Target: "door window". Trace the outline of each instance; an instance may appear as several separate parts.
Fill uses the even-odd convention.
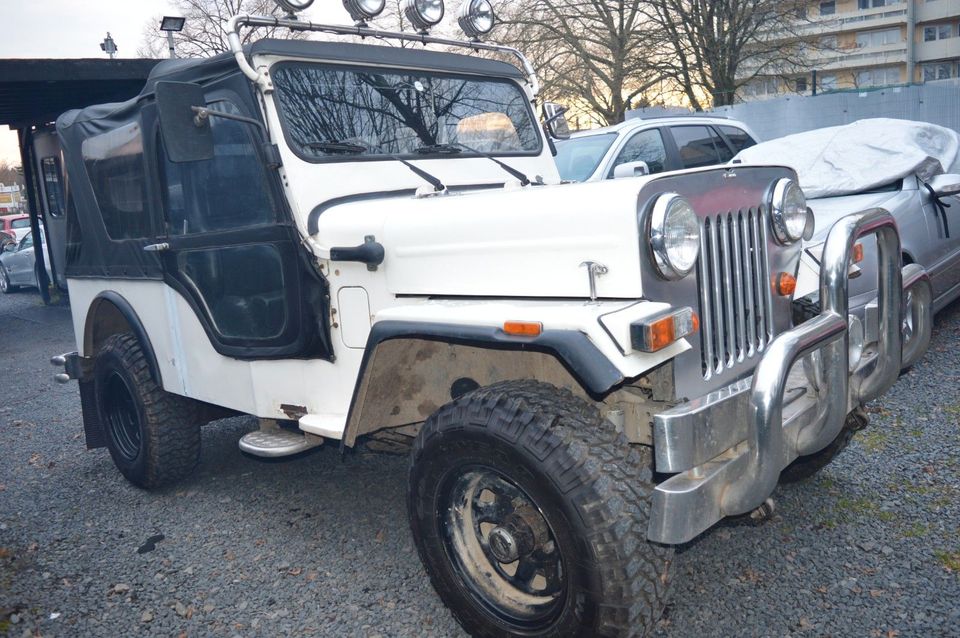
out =
[[[214,157],[209,160],[185,163],[165,162],[167,227],[170,235],[188,235],[268,225],[276,222],[276,209],[270,196],[270,189],[249,130],[250,125],[213,116],[210,120],[214,139]],[[235,106],[227,102],[219,102],[211,105],[217,110],[234,114],[241,114]]]
[[[677,126],[671,128],[680,156],[681,162],[685,168],[694,168],[721,164],[731,159],[732,155],[717,133],[707,126],[698,125],[694,126]],[[721,142],[721,148],[717,146],[717,141]]]
[[[639,132],[633,135],[624,146],[610,170],[607,178],[612,178],[616,167],[626,163],[644,161],[648,166],[650,174],[658,173],[664,171],[667,157],[662,135],[659,129],[654,129]]]
[[[725,135],[727,139],[733,147],[736,153],[753,146],[757,143],[750,135],[738,127],[730,126],[719,126],[720,131]]]
[[[22,239],[18,248],[18,252],[33,247],[33,240],[32,233],[28,234]]]

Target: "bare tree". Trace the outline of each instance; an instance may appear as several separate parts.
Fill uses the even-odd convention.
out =
[[[627,110],[636,102],[645,102],[647,94],[660,83],[661,75],[650,52],[657,42],[657,34],[651,30],[646,13],[646,0],[501,0],[496,8],[501,24],[495,33],[497,41],[511,44],[522,50],[533,62],[544,84],[543,91],[546,97],[589,111],[600,125],[608,125],[623,121]]]
[[[22,188],[24,185],[24,179],[21,173],[20,166],[12,164],[9,161],[0,159],[0,183],[9,186],[16,184],[20,185]]]
[[[650,21],[657,26],[663,38],[653,53],[658,56],[660,70],[675,81],[692,106],[698,111],[711,104],[717,106],[734,104],[738,89],[758,77],[775,76],[783,78],[806,68],[808,56],[819,45],[813,35],[803,35],[803,26],[807,23],[805,10],[808,3],[804,0],[649,0],[646,10]]]
[[[264,15],[282,17],[286,13],[272,0],[170,0],[173,10],[186,19],[184,31],[174,34],[176,54],[181,57],[210,57],[229,50],[225,22],[235,15],[241,14]],[[166,35],[157,29],[161,19],[159,15],[145,25],[143,43],[137,55],[153,58],[166,57],[167,47]],[[247,29],[242,35],[243,44],[262,38],[305,39],[306,33],[294,32],[280,28]]]

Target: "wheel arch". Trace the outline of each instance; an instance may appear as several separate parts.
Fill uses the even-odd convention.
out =
[[[587,399],[603,396],[624,380],[622,373],[608,360],[584,333],[571,330],[545,330],[538,337],[528,338],[513,337],[494,327],[399,321],[384,321],[375,325],[371,331],[355,386],[343,439],[344,445],[353,446],[358,436],[387,427],[395,427],[422,422],[441,406],[459,396],[458,392],[510,379],[538,378],[568,389]]]
[[[162,379],[158,362],[153,348],[144,325],[129,301],[115,291],[104,291],[96,296],[88,309],[84,327],[83,343],[84,353],[88,356],[95,356],[100,347],[110,336],[126,332],[132,333],[138,341],[147,361],[152,379],[159,387],[163,387]]]

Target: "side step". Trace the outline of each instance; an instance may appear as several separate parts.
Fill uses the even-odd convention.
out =
[[[295,455],[322,445],[324,441],[322,437],[294,432],[274,426],[265,428],[246,434],[240,439],[239,446],[242,451],[251,455],[264,458],[276,458]]]

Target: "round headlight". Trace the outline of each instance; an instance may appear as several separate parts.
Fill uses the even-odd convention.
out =
[[[353,20],[357,22],[364,22],[376,18],[384,11],[386,0],[343,0],[343,4]]]
[[[403,0],[401,7],[404,15],[418,31],[427,31],[438,23],[443,19],[445,11],[443,0]]]
[[[458,21],[462,30],[469,38],[476,39],[487,34],[492,30],[495,24],[495,16],[493,6],[489,0],[469,0],[462,5],[459,15]]]
[[[278,5],[287,12],[292,14],[308,9],[314,2],[314,0],[276,0]]]
[[[676,193],[667,193],[658,197],[651,212],[650,243],[656,266],[661,276],[669,280],[678,280],[689,274],[693,269],[699,256],[701,236],[700,225],[692,206],[687,199]]]
[[[799,185],[793,180],[784,178],[778,181],[773,190],[771,206],[772,214],[772,223],[775,236],[781,243],[786,244],[798,241],[803,237],[808,222],[808,212],[806,198]]]

